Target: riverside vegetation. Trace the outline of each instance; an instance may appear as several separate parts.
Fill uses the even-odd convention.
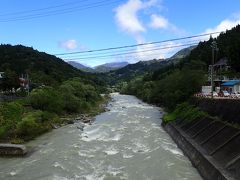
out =
[[[47,86],[34,89],[26,99],[16,101],[12,102],[8,102],[0,104],[0,138],[2,142],[23,143],[24,141],[32,139],[37,136],[52,129],[56,125],[60,125],[68,122],[70,118],[62,118],[70,115],[86,113],[92,115],[94,115],[103,110],[101,104],[105,102],[107,97],[101,97],[99,93],[95,87],[89,84],[83,84],[80,78],[74,78],[64,82],[60,85],[55,87]]]
[[[202,42],[190,52],[190,54],[183,58],[177,63],[170,63],[153,72],[149,72],[143,75],[135,77],[128,81],[123,81],[119,82],[122,93],[134,95],[143,100],[149,103],[151,103],[165,107],[165,110],[170,113],[164,119],[166,123],[181,117],[186,119],[183,115],[190,119],[195,119],[199,116],[205,116],[206,114],[194,106],[187,103],[194,94],[201,91],[201,86],[207,82],[208,70],[208,66],[210,65],[212,56],[211,43],[215,40],[219,46],[219,50],[217,54],[217,60],[226,57],[229,59],[228,65],[232,66],[230,70],[220,72],[221,75],[225,75],[231,78],[240,77],[240,60],[239,62],[240,56],[239,52],[240,46],[240,25],[239,25],[232,29],[220,34],[216,39],[211,38],[207,41]],[[180,112],[184,112],[184,115]]]
[[[99,78],[93,74],[83,72],[73,67],[57,57],[33,49],[33,48],[20,45],[13,46],[11,45],[0,45],[0,72],[4,72],[4,77],[0,81],[0,92],[3,91],[7,95],[11,94],[11,89],[13,88],[18,89],[20,86],[18,78],[23,75],[28,76],[30,80],[30,93],[28,97],[26,93],[16,93],[14,95],[27,96],[21,100],[0,103],[0,142],[5,142],[20,143],[29,140],[62,124],[69,123],[68,120],[73,118],[78,115],[83,113],[93,115],[97,113],[104,108],[100,105],[106,101],[105,97],[100,96],[100,93],[106,93],[106,84]]]

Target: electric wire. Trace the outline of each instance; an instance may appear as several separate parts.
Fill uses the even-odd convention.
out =
[[[185,44],[172,46],[157,48],[155,48],[147,50],[138,51],[123,53],[113,54],[102,56],[95,56],[83,57],[68,59],[65,58],[64,60],[68,60],[68,61],[72,60],[76,60],[91,59],[110,57],[117,56],[125,55],[134,54],[146,52],[150,52],[158,50],[168,49],[181,47],[186,46],[190,46],[197,45],[197,43],[192,43],[190,44]]]
[[[136,48],[132,48],[130,49],[121,49],[119,50],[107,51],[96,52],[95,51],[94,56],[99,55],[106,55],[118,53],[126,53],[136,51]],[[142,49],[137,49],[138,51],[141,50],[150,50],[154,48],[159,48],[169,46],[171,46],[171,44],[162,44],[164,43],[156,45],[155,45],[151,47],[139,47]],[[63,55],[62,54],[61,58],[72,58],[79,57],[81,55],[81,57],[88,56],[90,55],[86,53],[86,54],[73,54],[67,55],[69,54]],[[200,41],[194,40],[190,41],[185,41],[180,43],[182,44],[175,44],[178,45],[185,44],[196,43],[196,44]]]
[[[0,13],[0,17],[3,16],[9,16],[16,15],[27,14],[33,12],[42,11],[52,9],[58,9],[56,8],[67,6],[77,4],[85,1],[89,1],[87,0],[82,0],[80,1],[75,1],[67,3],[57,5],[53,6],[50,6],[42,8],[35,9],[22,11],[14,12],[4,13]]]
[[[11,22],[24,20],[28,20],[38,18],[46,17],[50,16],[66,14],[71,13],[73,13],[77,11],[87,10],[88,9],[100,7],[113,4],[120,2],[120,0],[111,1],[109,0],[103,0],[105,1],[101,1],[89,4],[85,4],[84,6],[76,6],[74,7],[57,10],[47,12],[43,13],[34,14],[30,15],[20,16],[15,18],[15,17],[7,19],[0,19],[0,22],[4,23],[5,22]]]
[[[190,36],[177,38],[169,39],[167,40],[157,41],[146,43],[137,44],[131,45],[127,45],[123,46],[113,47],[98,49],[91,50],[81,51],[67,53],[63,53],[53,54],[56,56],[61,56],[66,55],[77,54],[90,53],[104,51],[109,51],[119,49],[129,48],[134,47],[150,45],[159,44],[167,42],[178,41],[192,38],[196,38],[200,37],[207,36],[215,34],[217,34],[221,33],[220,31],[218,32],[214,32],[208,33],[197,35]]]

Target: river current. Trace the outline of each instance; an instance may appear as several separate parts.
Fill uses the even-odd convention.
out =
[[[197,171],[191,164],[189,160],[187,159],[165,131],[161,127],[161,119],[163,112],[160,108],[146,104],[133,96],[112,94],[113,101],[108,104],[109,111],[96,116],[96,121],[91,125],[86,125],[82,132],[80,122],[54,130],[26,144],[29,147],[35,150],[32,154],[23,158],[0,158],[0,180],[76,180],[96,180],[100,179],[109,180],[121,179],[138,180],[200,180],[201,178]]]

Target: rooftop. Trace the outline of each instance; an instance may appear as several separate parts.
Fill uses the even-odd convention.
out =
[[[237,84],[240,84],[240,80],[230,80],[232,81],[227,81],[222,84],[222,86],[233,86]]]

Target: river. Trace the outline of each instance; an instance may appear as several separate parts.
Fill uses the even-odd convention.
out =
[[[26,157],[22,158],[0,158],[0,180],[73,180],[82,179],[91,180],[100,179],[111,180],[119,179],[142,180],[197,180],[201,178],[197,171],[160,125],[163,112],[160,108],[149,105],[132,96],[112,94],[113,100],[109,105],[109,111],[96,116],[96,121],[91,125],[85,126],[83,131],[79,129],[80,123],[77,123],[54,130],[28,143],[28,147],[35,149],[33,153]]]

